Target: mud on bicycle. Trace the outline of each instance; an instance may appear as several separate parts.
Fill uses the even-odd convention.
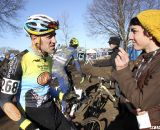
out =
[[[72,101],[68,103],[68,105],[67,112],[69,116],[73,116],[74,114],[74,119],[72,119],[72,120],[79,130],[104,130],[104,126],[102,126],[101,121],[98,119],[101,114],[104,110],[105,104],[106,104],[108,100],[110,100],[115,104],[117,103],[116,99],[108,89],[105,83],[109,83],[109,80],[105,79],[102,77],[98,77],[98,79],[99,83],[98,83],[93,87],[94,86],[88,88],[84,91],[81,91],[80,98],[77,100],[73,102]],[[93,77],[92,76],[88,76],[88,81],[89,79],[90,83]],[[75,88],[75,92],[77,91]]]

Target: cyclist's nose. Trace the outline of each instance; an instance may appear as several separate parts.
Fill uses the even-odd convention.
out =
[[[51,40],[52,43],[56,44],[57,42],[56,37],[54,35]]]

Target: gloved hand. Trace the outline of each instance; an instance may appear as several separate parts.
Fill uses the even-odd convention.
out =
[[[63,95],[63,100],[68,102],[69,101],[76,101],[79,96],[79,95],[74,92],[75,91],[71,91]]]
[[[20,128],[23,130],[40,130],[36,125],[29,120],[27,119],[26,119],[20,124]]]

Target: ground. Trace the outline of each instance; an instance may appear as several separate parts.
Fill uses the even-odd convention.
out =
[[[80,79],[80,78],[76,71],[72,70],[73,72],[74,77],[73,79],[76,85],[76,87],[85,89],[89,87],[94,85],[94,84],[98,83],[98,81],[96,77],[101,76],[107,78],[110,76],[111,72],[111,67],[94,67],[89,64],[85,65],[83,63],[83,62],[81,63],[82,69],[87,76],[91,74],[95,77],[93,78],[91,83],[86,80],[81,84],[79,83]],[[112,121],[115,119],[118,113],[117,108],[116,110],[113,106],[113,104],[109,99],[107,103],[105,106],[106,111],[100,115],[102,116],[99,117],[100,119],[104,118],[106,119],[104,123],[103,121],[103,125],[104,125],[106,129],[107,127],[110,123]],[[4,116],[0,118],[0,130],[18,130],[18,128],[15,124],[14,122],[13,122],[5,116]],[[114,89],[110,90],[114,93]]]

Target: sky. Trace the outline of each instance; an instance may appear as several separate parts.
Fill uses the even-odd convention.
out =
[[[107,40],[100,38],[88,36],[88,32],[87,28],[85,24],[85,15],[87,11],[87,7],[90,3],[91,5],[92,0],[27,0],[27,2],[25,6],[25,9],[18,12],[19,16],[17,22],[17,23],[22,29],[21,33],[13,33],[12,31],[8,31],[3,33],[3,37],[0,37],[0,47],[9,47],[20,50],[23,50],[29,47],[31,44],[30,38],[26,36],[26,34],[23,29],[23,26],[28,17],[34,14],[44,14],[49,16],[56,20],[60,19],[60,18],[64,13],[68,15],[68,19],[67,20],[69,24],[70,29],[69,30],[70,37],[75,37],[79,40],[81,48],[82,47],[84,47],[88,49],[91,48],[102,48],[107,47],[107,43],[106,42]],[[62,44],[62,33],[58,30],[57,29],[56,36],[57,40],[57,44]]]

